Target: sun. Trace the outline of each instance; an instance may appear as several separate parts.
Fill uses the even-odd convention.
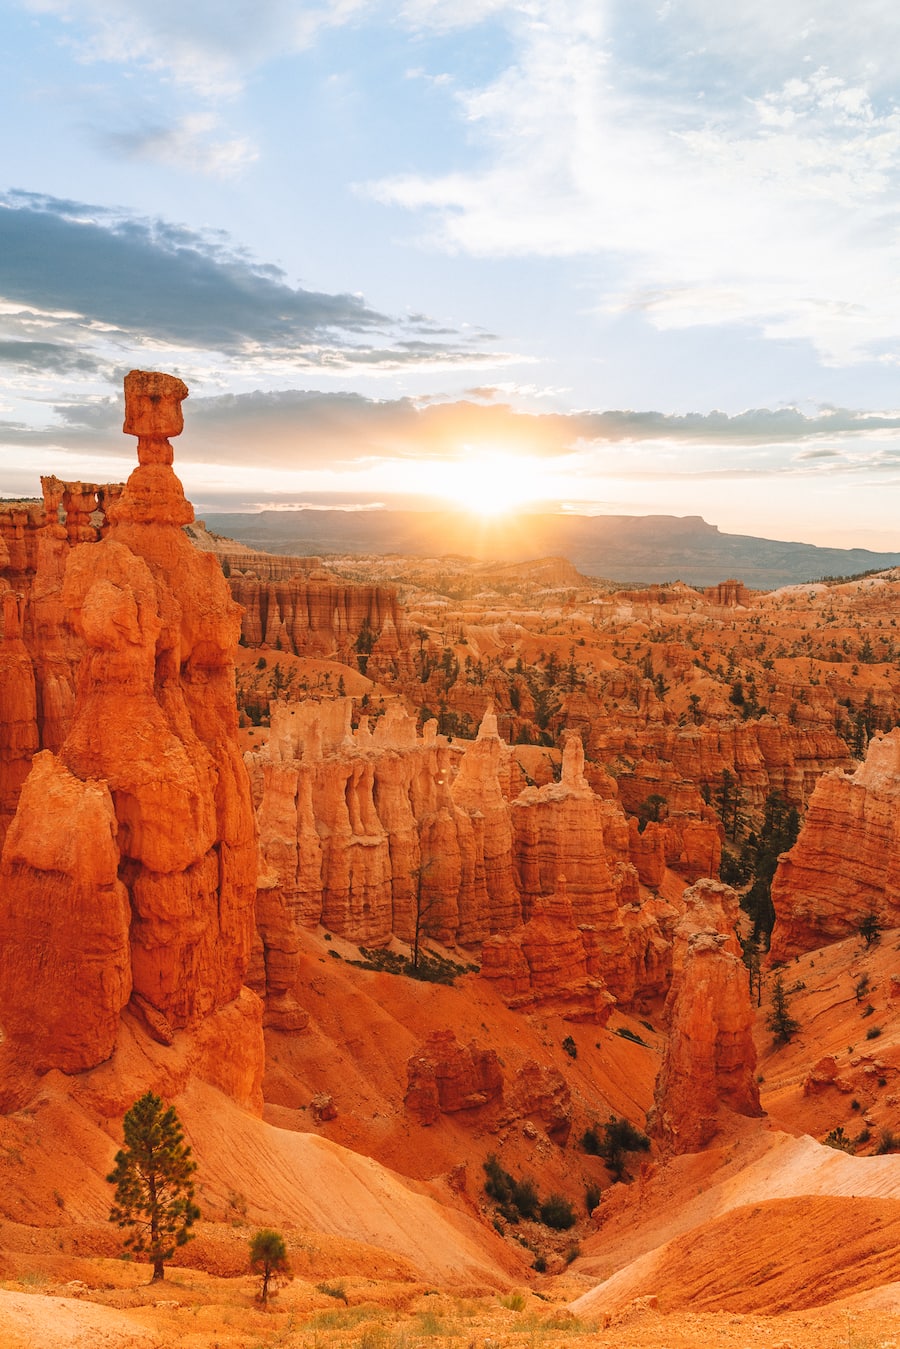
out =
[[[548,496],[548,484],[545,470],[539,461],[531,457],[467,446],[459,458],[442,463],[439,473],[440,483],[435,485],[436,493],[475,514],[487,517],[507,514]]]

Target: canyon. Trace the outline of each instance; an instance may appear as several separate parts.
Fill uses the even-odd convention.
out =
[[[866,1336],[896,1335],[891,1258],[900,1205],[897,1117],[900,1041],[896,846],[900,777],[898,573],[756,591],[731,578],[701,590],[679,582],[628,590],[582,575],[562,557],[508,564],[447,557],[293,557],[258,552],[197,522],[172,465],[187,389],[176,377],[134,370],[125,380],[125,433],[137,438],[138,463],[125,486],[42,480],[43,501],[0,502],[0,1269],[0,1327],[9,1345],[41,1344],[401,1344],[439,1333],[450,1343],[566,1345],[610,1329],[619,1345],[749,1343],[765,1331],[797,1345],[846,1344],[850,1318]],[[105,1180],[129,1105],[148,1088],[175,1102],[197,1160],[202,1221],[159,1292],[139,1266],[120,1262]],[[259,1225],[285,1231],[295,1276],[269,1313],[253,1307],[246,1241]],[[571,1208],[572,1225],[557,1228],[494,1202],[484,1185],[490,1159]],[[629,1123],[634,1145],[614,1164],[602,1140],[612,1122]],[[798,1028],[780,1038],[771,1006],[778,982]]]

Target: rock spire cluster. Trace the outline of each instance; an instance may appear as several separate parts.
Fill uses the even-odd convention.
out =
[[[173,469],[170,436],[180,433],[185,385],[172,376],[134,371],[126,377],[126,432],[138,436],[138,463],[119,498],[109,505],[105,536],[67,547],[60,599],[79,654],[74,705],[63,742],[35,755],[7,835],[0,866],[0,1100],[10,1104],[27,1088],[29,1074],[55,1068],[74,1073],[98,1065],[114,1051],[121,1011],[128,1004],[163,1041],[237,998],[251,948],[256,865],[255,821],[238,745],[232,657],[240,617],[215,558],[196,552],[180,528],[194,516]]]

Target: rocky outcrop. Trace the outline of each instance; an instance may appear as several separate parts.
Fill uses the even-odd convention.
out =
[[[676,930],[673,978],[664,1013],[669,1023],[669,1038],[655,1088],[654,1106],[648,1117],[648,1128],[667,1150],[676,1153],[699,1151],[718,1133],[723,1108],[749,1117],[762,1115],[755,1073],[756,1053],[752,1034],[754,1019],[747,974],[733,929],[737,914],[737,896],[729,888],[707,880],[685,892],[685,913]]]
[[[751,603],[751,593],[740,580],[730,579],[704,589],[703,595],[712,605],[732,608],[737,606],[746,607]]]
[[[481,947],[481,972],[514,1008],[539,1008],[571,1020],[606,1024],[616,1000],[601,977],[602,954],[596,928],[577,926],[563,877],[550,901],[537,900],[533,903],[531,916],[525,924],[511,932],[490,937]]]
[[[3,850],[0,922],[0,1020],[4,1033],[4,1051],[9,1046],[20,1061],[41,1070],[53,1066],[70,1073],[90,1068],[109,1057],[115,1043],[121,1011],[131,993],[130,910],[127,890],[118,873],[117,820],[108,783],[77,778],[48,750],[36,756]],[[5,1085],[0,1077],[0,1100]]]
[[[857,931],[863,918],[874,913],[884,927],[900,926],[900,867],[896,843],[900,826],[900,728],[870,742],[865,762],[853,773],[834,772],[823,775],[814,791],[802,829],[793,848],[781,858],[771,889],[776,918],[771,944],[771,959],[784,960],[801,952],[842,939]]]
[[[528,1059],[518,1070],[507,1089],[501,1125],[521,1120],[539,1120],[550,1139],[563,1148],[567,1143],[572,1125],[571,1092],[561,1071]]]
[[[651,793],[665,798],[669,817],[682,810],[716,825],[714,811],[704,809],[701,792],[713,803],[719,799],[725,772],[731,776],[745,811],[762,811],[768,794],[775,789],[796,805],[805,805],[822,773],[848,764],[847,746],[831,727],[820,724],[788,725],[772,716],[759,719],[681,728],[661,726],[637,732],[603,717],[595,720],[587,742],[591,755],[606,761],[619,757],[634,761],[634,767],[617,775],[620,798],[626,809],[634,813]]]
[[[341,581],[320,568],[276,579],[262,578],[239,572],[236,564],[229,563],[229,582],[234,599],[242,606],[241,638],[248,647],[264,646],[301,655],[333,658],[355,666],[359,657],[365,659],[386,632],[405,632],[406,625],[395,590],[391,587],[358,585]]]
[[[0,592],[2,611],[2,639],[0,643],[0,795],[0,847],[15,810],[21,789],[30,769],[32,758],[39,748],[37,713],[37,696],[33,663],[22,639],[24,608],[23,596],[11,590]]]
[[[239,617],[215,558],[195,551],[180,529],[193,513],[173,472],[169,436],[180,433],[185,385],[170,376],[133,372],[126,379],[126,431],[138,437],[138,464],[121,495],[109,505],[104,538],[88,522],[92,489],[70,494],[83,508],[70,511],[61,599],[81,651],[71,723],[57,754],[39,754],[24,787],[2,856],[0,1022],[6,1033],[2,1048],[5,1099],[15,1098],[17,1068],[77,1070],[98,1064],[112,1052],[119,1010],[131,995],[142,1018],[162,1040],[234,1000],[240,991],[250,952],[256,872],[255,832],[247,778],[238,750],[232,655]],[[77,1046],[64,1021],[77,1008]]]
[[[559,1006],[568,1015],[602,1021],[608,1016],[612,993],[625,999],[666,988],[668,943],[658,924],[664,905],[642,905],[637,874],[628,861],[628,827],[616,803],[597,797],[584,778],[581,742],[572,736],[564,753],[561,781],[506,799],[515,777],[512,752],[499,737],[492,708],[486,711],[476,741],[453,746],[429,723],[419,738],[413,721],[396,703],[370,728],[365,720],[353,731],[349,698],[274,707],[268,744],[246,755],[259,822],[260,864],[257,914],[264,952],[254,968],[253,986],[267,995],[269,1021],[295,1015],[291,989],[297,977],[300,930],[320,924],[361,946],[383,946],[394,936],[410,943],[424,936],[469,947],[483,944],[483,970],[511,1000]]]
[[[504,1082],[500,1060],[495,1050],[481,1048],[473,1041],[467,1046],[460,1046],[453,1030],[440,1030],[431,1033],[421,1050],[410,1058],[407,1065],[408,1086],[404,1100],[407,1109],[418,1117],[420,1123],[425,1126],[433,1125],[442,1114],[473,1110],[498,1103],[502,1099]]]

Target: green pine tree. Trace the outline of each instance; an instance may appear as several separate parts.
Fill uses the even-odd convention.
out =
[[[260,1276],[259,1303],[266,1306],[270,1292],[274,1292],[278,1284],[290,1278],[290,1268],[284,1238],[280,1233],[271,1229],[261,1229],[255,1233],[250,1243],[250,1266],[252,1271]]]
[[[152,1282],[164,1278],[164,1261],[171,1258],[177,1246],[185,1244],[191,1237],[190,1229],[201,1213],[193,1202],[194,1192],[192,1177],[196,1169],[189,1146],[184,1143],[182,1127],[173,1107],[164,1108],[160,1098],[149,1091],[126,1112],[123,1124],[125,1147],[116,1154],[114,1169],[106,1179],[117,1187],[108,1220],[132,1229],[124,1244],[137,1255],[145,1255],[153,1265]]]
[[[775,1044],[786,1044],[800,1028],[800,1023],[790,1015],[788,995],[784,987],[783,978],[779,972],[773,982],[771,1001],[771,1009],[766,1020],[767,1028],[773,1033]]]

